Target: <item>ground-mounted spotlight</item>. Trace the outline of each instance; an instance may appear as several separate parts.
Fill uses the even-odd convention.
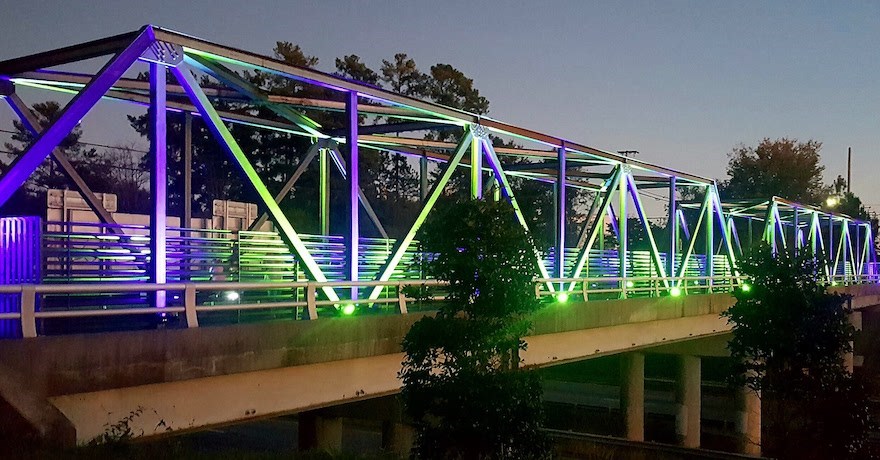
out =
[[[240,294],[236,291],[229,291],[225,292],[224,297],[229,301],[236,301],[240,299]]]
[[[682,295],[682,292],[680,288],[678,287],[672,287],[669,291],[670,296],[674,297],[678,297]]]
[[[353,304],[349,303],[350,304],[345,304],[342,308],[342,313],[345,315],[351,315],[355,312],[356,308],[357,307]]]
[[[626,287],[629,288],[633,288],[634,286],[634,282],[630,280],[626,282]]]
[[[562,303],[566,303],[569,299],[569,295],[567,292],[563,291],[558,293],[555,295],[557,302]]]
[[[743,283],[740,288],[742,292],[749,292],[751,291],[751,287],[749,284],[745,283]]]

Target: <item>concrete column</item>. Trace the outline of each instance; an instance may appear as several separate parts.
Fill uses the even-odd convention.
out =
[[[680,356],[680,362],[675,391],[675,400],[677,405],[676,426],[676,433],[681,445],[690,448],[700,448],[701,395],[701,361],[699,357],[693,356]]]
[[[645,355],[641,353],[628,353],[621,356],[620,389],[620,407],[624,422],[626,439],[634,441],[644,441],[644,422],[645,418],[644,409],[645,405],[644,374]]]
[[[382,425],[382,448],[387,451],[392,453],[401,458],[409,458],[411,450],[414,444],[415,436],[415,431],[411,426],[394,421],[384,421]]]
[[[863,356],[855,356],[853,351],[844,354],[844,364],[847,370],[851,373],[853,372],[856,365],[861,366],[863,360]],[[852,311],[848,317],[850,324],[854,327],[857,332],[862,330],[862,313],[859,311]],[[851,340],[850,346],[851,348],[855,345]]]
[[[737,417],[736,422],[736,429],[738,436],[739,451],[743,454],[761,456],[761,403],[759,395],[754,391],[746,387],[739,390],[736,396]]]
[[[298,442],[300,451],[315,450],[321,450],[329,452],[337,452],[341,451],[342,445],[342,418],[338,417],[331,417],[322,415],[317,411],[307,411],[299,414],[298,432],[299,436]]]

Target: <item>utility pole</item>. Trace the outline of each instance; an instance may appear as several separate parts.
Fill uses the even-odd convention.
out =
[[[847,183],[846,181],[847,189],[847,193],[851,193],[851,157],[852,151],[851,147],[848,147],[847,168]]]

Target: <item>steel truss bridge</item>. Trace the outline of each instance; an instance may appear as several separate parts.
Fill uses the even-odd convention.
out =
[[[0,95],[36,139],[0,177],[0,205],[4,204],[46,158],[50,156],[99,219],[99,223],[45,222],[38,218],[2,218],[0,230],[0,337],[59,332],[46,325],[61,318],[155,314],[157,307],[170,316],[180,314],[190,328],[209,322],[210,316],[260,310],[265,317],[313,318],[366,305],[389,305],[403,314],[414,306],[402,288],[438,283],[422,279],[420,268],[412,263],[417,250],[414,238],[458,171],[468,171],[470,197],[509,200],[516,216],[510,223],[528,228],[511,177],[544,182],[555,191],[554,244],[535,269],[537,296],[620,297],[728,290],[740,284],[736,261],[755,241],[766,241],[779,251],[809,251],[822,257],[828,283],[848,284],[878,280],[871,224],[776,197],[748,203],[721,203],[714,180],[627,157],[482,116],[397,94],[382,89],[149,25],[137,31],[0,62]],[[149,108],[151,204],[150,226],[119,224],[57,146],[101,99],[125,102]],[[191,228],[191,117],[200,117],[256,195],[263,213],[248,230],[230,231]],[[420,164],[421,209],[403,238],[389,239],[359,181],[360,152],[380,152],[412,158]],[[271,192],[226,124],[239,124],[309,138],[312,144],[280,190]],[[168,169],[167,134],[168,112],[184,113],[187,138],[183,150],[184,209],[180,227],[167,226]],[[320,235],[302,234],[278,205],[315,161],[320,184]],[[16,91],[21,86],[74,95],[57,119],[44,129]],[[257,71],[301,85],[324,88],[324,99],[269,94],[240,75]],[[345,177],[346,231],[341,235],[329,234],[330,173],[335,169]],[[663,238],[655,237],[642,201],[647,195],[664,200],[668,214]],[[585,222],[575,224],[566,213],[566,193],[587,190],[593,197]],[[222,101],[246,102],[271,111],[272,118],[215,108]],[[107,58],[96,74],[74,73],[51,68],[96,58]],[[321,112],[343,113],[347,124],[343,130],[326,130],[309,115]],[[464,133],[456,143],[423,139],[419,132],[457,128]],[[383,238],[363,238],[359,218],[361,207]],[[489,135],[516,140],[522,147],[495,147]],[[632,250],[629,234],[644,235],[646,249]],[[440,166],[438,178],[432,181],[427,173],[429,162]],[[618,243],[606,248],[604,238],[609,227]],[[577,240],[566,241],[567,229],[578,224]],[[204,75],[220,83],[207,88],[200,84]],[[275,232],[255,231],[269,219]],[[148,81],[125,76],[146,70]],[[681,199],[684,190],[696,199]]]

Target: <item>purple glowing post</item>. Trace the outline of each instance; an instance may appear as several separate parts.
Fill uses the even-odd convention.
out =
[[[677,180],[676,176],[670,176],[669,189],[669,196],[667,228],[669,235],[669,249],[667,255],[667,276],[674,277],[676,266],[675,262],[676,256],[678,235],[677,214],[676,185]]]
[[[154,40],[152,27],[148,26],[131,44],[112,58],[78,94],[67,104],[58,119],[41,134],[36,140],[12,165],[0,180],[0,206],[2,206],[52,151],[88,113],[91,109]]]
[[[165,66],[151,61],[150,66],[150,126],[151,130],[150,143],[150,186],[152,202],[152,208],[150,218],[150,247],[151,261],[149,267],[149,280],[153,283],[163,284],[167,281],[166,264],[167,182],[166,101],[166,71]],[[164,308],[166,304],[166,291],[156,291],[153,300],[156,308]]]
[[[346,141],[349,151],[349,158],[347,164],[347,176],[349,188],[349,198],[348,202],[350,214],[349,218],[350,228],[347,260],[349,271],[349,280],[353,282],[358,280],[359,276],[358,266],[359,226],[358,214],[359,210],[359,182],[358,131],[358,94],[354,90],[347,94],[345,113],[347,121]],[[351,287],[351,300],[358,300],[358,287]]]
[[[557,150],[558,164],[556,183],[556,214],[554,276],[561,279],[564,276],[565,254],[566,208],[566,149],[564,141]],[[559,287],[560,292],[564,289],[564,284],[560,282]]]

